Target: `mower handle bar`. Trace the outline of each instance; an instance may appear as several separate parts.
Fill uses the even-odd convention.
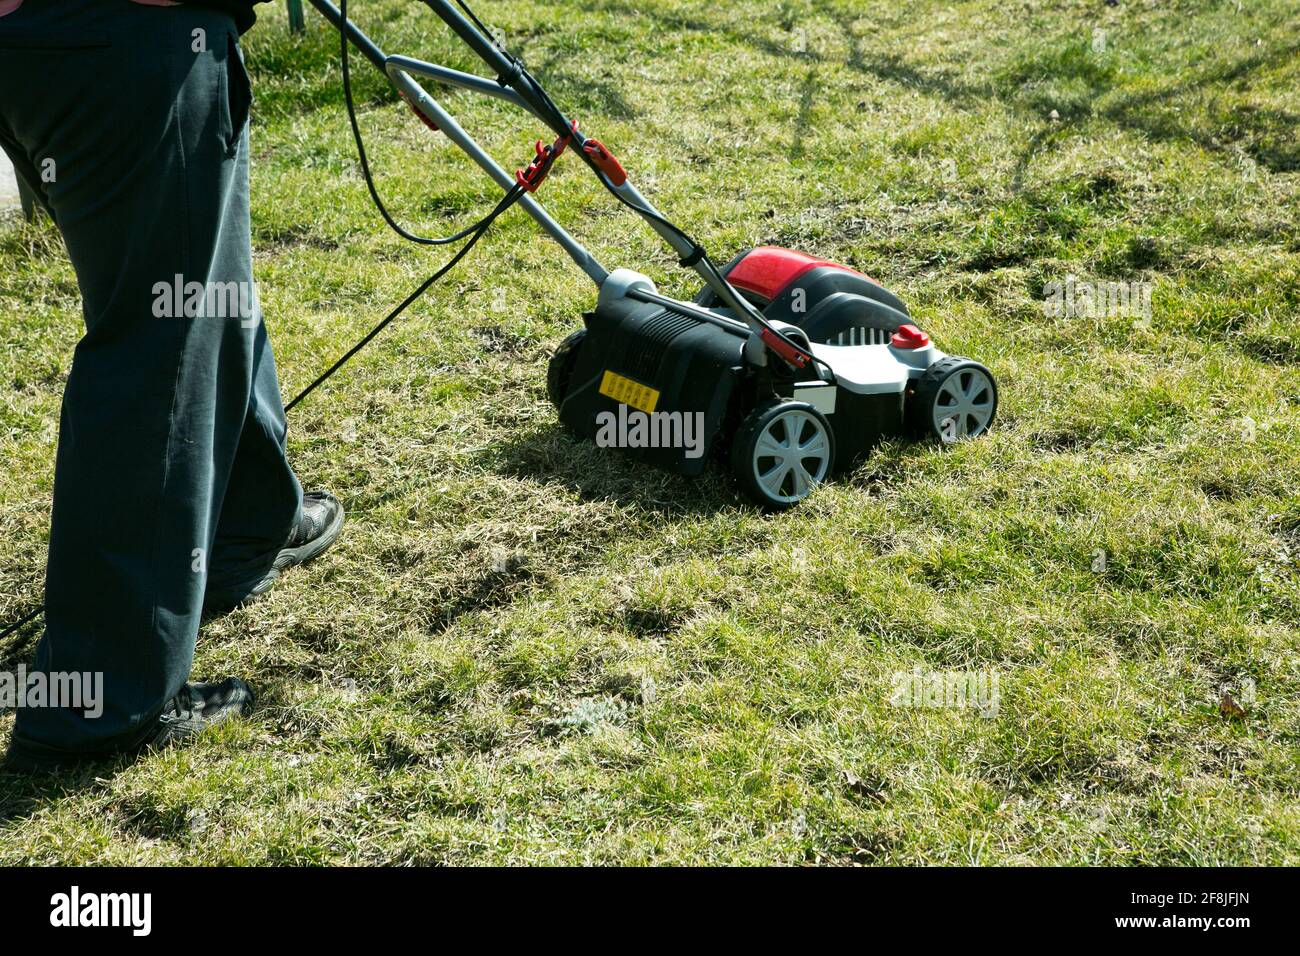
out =
[[[695,258],[691,266],[735,315],[741,317],[756,346],[762,327],[753,316],[752,308],[723,276],[695,256],[697,251],[686,237],[667,226],[653,205],[628,180],[618,186],[609,181],[583,149],[589,140],[570,121],[549,109],[531,82],[524,82],[521,68],[447,0],[423,0],[500,79],[495,80],[403,56],[389,56],[349,18],[346,25],[338,8],[329,0],[310,0],[311,4],[375,67],[383,72],[416,111],[479,165],[503,190],[514,188],[517,179],[500,166],[411,75],[422,75],[459,88],[509,102],[547,124],[559,137],[568,137],[579,154],[607,185],[622,196],[682,259]],[[523,195],[518,202],[540,227],[555,240],[599,288],[610,274],[577,239],[551,217],[531,195]],[[659,296],[666,306],[693,316],[704,310],[686,309],[685,304]],[[750,359],[760,365],[767,361],[764,348],[747,349]],[[728,323],[734,331],[740,331],[740,323],[730,319]]]

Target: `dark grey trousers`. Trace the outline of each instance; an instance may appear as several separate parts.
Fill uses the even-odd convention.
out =
[[[284,544],[301,511],[301,489],[285,457],[286,426],[272,353],[253,293],[249,222],[247,120],[250,92],[232,19],[201,7],[145,7],[122,0],[30,0],[0,21],[0,144],[54,219],[66,242],[83,297],[85,334],[77,345],[62,404],[45,594],[47,627],[37,649],[36,671],[103,673],[104,711],[96,720],[72,710],[25,708],[17,714],[14,742],[37,749],[108,751],[132,747],[148,733],[165,703],[189,677],[205,589],[248,577]]]

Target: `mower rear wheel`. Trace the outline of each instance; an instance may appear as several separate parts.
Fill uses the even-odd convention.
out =
[[[588,331],[584,328],[575,331],[565,338],[556,349],[548,365],[547,381],[548,397],[558,411],[567,396],[580,350]]]
[[[823,414],[810,404],[789,399],[780,399],[758,406],[741,424],[732,445],[732,466],[741,487],[752,500],[768,510],[786,510],[806,498],[817,484],[827,477],[834,463],[834,438],[832,429]]]
[[[980,436],[991,426],[997,410],[998,392],[994,377],[987,367],[970,359],[958,356],[948,356],[931,365],[918,381],[915,393],[909,398],[908,423],[916,437],[932,437],[947,445]]]

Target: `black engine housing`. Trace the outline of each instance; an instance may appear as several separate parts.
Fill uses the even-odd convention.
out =
[[[595,440],[602,427],[598,418],[604,411],[618,415],[621,404],[628,410],[703,415],[703,453],[692,458],[683,447],[622,447],[626,453],[637,460],[684,475],[700,475],[734,420],[732,401],[746,374],[741,354],[744,338],[714,324],[655,305],[623,299],[610,306],[583,315],[587,333],[576,356],[559,409],[561,423],[582,437]],[[652,406],[638,408],[601,391],[608,372],[657,393]]]

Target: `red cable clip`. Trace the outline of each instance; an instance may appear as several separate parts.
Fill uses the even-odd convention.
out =
[[[527,192],[534,193],[548,175],[552,164],[565,150],[577,127],[576,120],[573,124],[573,131],[557,138],[552,146],[546,146],[540,139],[535,142],[535,157],[526,169],[516,171],[516,180]]]
[[[621,187],[626,183],[628,176],[620,163],[601,142],[593,138],[587,140],[583,148],[584,153],[588,156],[615,187]]]
[[[779,356],[794,367],[801,369],[807,366],[809,359],[808,355],[793,345],[772,329],[765,328],[760,331],[761,340]]]

